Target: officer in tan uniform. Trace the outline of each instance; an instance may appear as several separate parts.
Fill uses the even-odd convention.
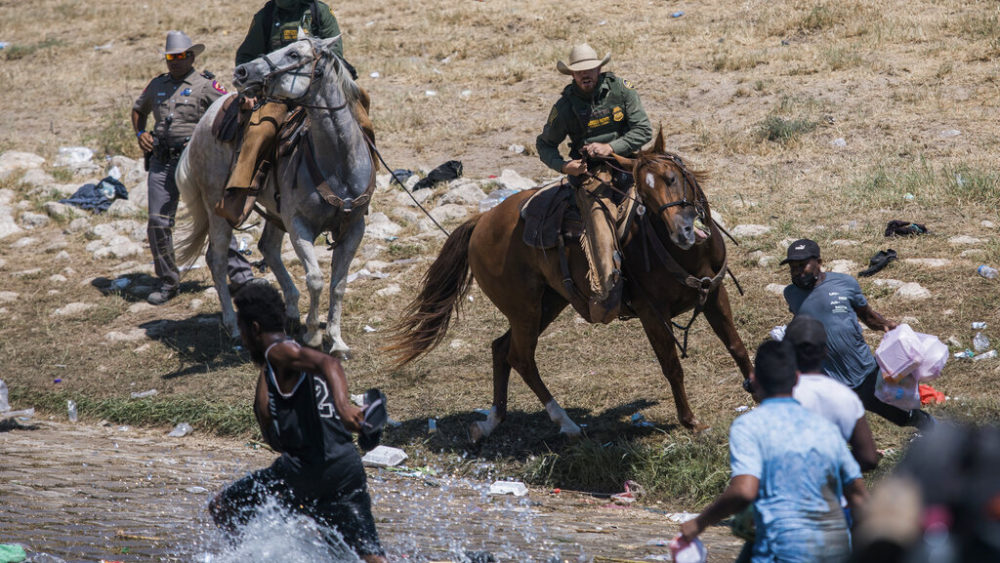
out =
[[[148,197],[149,215],[147,229],[156,274],[160,279],[160,289],[148,295],[147,302],[159,306],[177,295],[179,284],[179,272],[175,259],[172,235],[179,195],[174,176],[179,158],[200,118],[214,101],[228,91],[208,72],[198,73],[194,68],[195,57],[204,51],[204,44],[193,44],[187,35],[179,31],[170,31],[167,35],[165,48],[162,52],[169,71],[153,79],[134,103],[131,118],[140,148],[148,155]],[[254,278],[249,263],[238,253],[235,240],[231,240],[229,251],[229,276],[235,286],[241,286]],[[146,130],[149,113],[154,115],[155,126],[151,132]]]

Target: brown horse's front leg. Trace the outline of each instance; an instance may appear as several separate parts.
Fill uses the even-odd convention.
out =
[[[682,425],[689,429],[700,431],[708,427],[698,421],[689,405],[683,381],[683,370],[675,346],[674,338],[662,319],[670,319],[669,312],[663,312],[662,317],[648,303],[636,304],[640,319],[649,341],[660,364],[661,370],[670,384],[678,416]]]
[[[704,309],[704,314],[710,325],[717,336],[724,344],[740,370],[745,381],[749,376],[752,370],[752,363],[745,347],[735,327],[733,320],[728,294],[724,286],[720,286],[716,292],[709,297]]]
[[[477,443],[489,435],[506,418],[509,382],[511,367],[508,359],[511,337],[511,333],[509,329],[505,334],[494,340],[491,347],[493,363],[493,404],[486,421],[477,421],[472,424],[469,430],[472,441]]]

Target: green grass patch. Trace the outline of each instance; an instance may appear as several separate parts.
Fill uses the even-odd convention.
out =
[[[387,249],[387,253],[392,260],[396,260],[412,258],[420,256],[424,252],[424,248],[421,245],[407,242],[395,242],[390,243]]]
[[[96,398],[66,391],[48,392],[27,388],[10,388],[10,399],[12,403],[33,406],[36,410],[65,416],[68,400],[76,400],[79,417],[98,420],[104,419],[116,424],[172,426],[185,421],[196,429],[222,436],[243,436],[260,433],[248,401],[211,402],[200,396],[177,396],[136,399],[120,398]]]
[[[549,487],[572,487],[591,492],[606,493],[620,492],[625,480],[633,480],[643,485],[650,499],[668,499],[672,502],[702,504],[721,492],[729,481],[728,452],[727,435],[716,432],[697,437],[683,436],[656,445],[626,441],[603,443],[587,440],[569,445],[560,452],[539,456],[525,466],[523,478],[534,485]]]
[[[48,38],[42,41],[30,44],[22,45],[12,45],[1,50],[5,60],[12,61],[22,59],[32,55],[40,51],[64,45],[67,43],[59,39],[52,38]]]
[[[853,202],[876,206],[897,206],[909,199],[908,194],[913,196],[913,200],[924,206],[935,205],[993,205],[1000,197],[1000,174],[992,169],[984,169],[964,164],[936,168],[927,161],[923,160],[901,170],[880,165],[868,171],[848,185],[845,192]]]
[[[760,123],[757,134],[760,139],[779,143],[785,145],[792,143],[798,139],[801,135],[812,131],[817,127],[818,123],[804,118],[796,119],[787,119],[777,116],[770,116]]]
[[[113,109],[102,116],[97,125],[85,138],[85,144],[94,147],[98,156],[105,155],[109,156],[124,155],[134,159],[139,159],[143,156],[138,146],[134,132],[131,126],[131,102],[124,99],[115,100]]]

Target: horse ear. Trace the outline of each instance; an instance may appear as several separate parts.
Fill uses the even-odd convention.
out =
[[[658,131],[654,144],[652,151],[656,153],[661,153],[665,152],[665,142],[664,140],[662,124],[661,124]]]
[[[322,45],[326,49],[332,49],[335,44],[341,40],[342,34],[339,34],[333,37],[321,40]]]
[[[635,164],[636,160],[624,157],[614,153],[612,153],[612,156],[617,162],[621,167],[627,170],[632,170]]]

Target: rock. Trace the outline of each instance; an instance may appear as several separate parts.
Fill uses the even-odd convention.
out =
[[[89,219],[82,217],[71,220],[67,228],[67,232],[72,233],[77,233],[88,230],[90,227],[90,223]]]
[[[20,216],[20,223],[26,228],[30,230],[45,226],[51,221],[48,215],[29,212],[23,212]]]
[[[856,263],[850,260],[839,259],[837,260],[832,260],[828,262],[824,262],[828,271],[845,274],[851,274],[859,268]]]
[[[905,283],[897,289],[895,295],[902,298],[910,300],[920,300],[928,298],[931,296],[931,292],[916,282],[908,282],[910,283]]]
[[[128,308],[128,312],[132,314],[143,312],[148,310],[152,310],[158,308],[144,301],[140,301],[133,304]]]
[[[389,187],[391,182],[392,178],[391,174],[376,174],[376,189],[383,190]]]
[[[417,223],[423,215],[415,210],[402,207],[396,207],[391,212],[392,216],[396,219],[408,225],[413,225]]]
[[[104,337],[107,340],[111,342],[135,342],[143,340],[147,338],[145,330],[140,328],[134,328],[126,332],[113,331],[106,333]],[[150,307],[154,307],[154,306],[146,304]]]
[[[54,258],[55,261],[67,261],[71,260],[71,255],[65,250],[61,250]]]
[[[965,235],[959,235],[948,238],[948,243],[955,245],[975,245],[982,244],[984,241],[981,239]]]
[[[68,279],[68,278],[60,274],[54,274],[50,276],[49,276],[48,280],[51,282],[56,283],[63,283],[69,280]]]
[[[439,206],[430,211],[430,216],[440,223],[451,222],[460,220],[464,218],[468,215],[468,210],[465,206],[456,204],[446,204]]]
[[[23,248],[32,246],[36,246],[39,242],[39,240],[33,237],[23,237],[11,245],[12,248]]]
[[[718,225],[723,228],[726,228],[726,224],[721,214],[714,209],[711,209],[711,216]]]
[[[382,297],[386,297],[399,294],[402,291],[399,285],[395,284],[391,284],[375,292],[378,296]]]
[[[135,217],[141,214],[142,212],[132,201],[123,199],[115,199],[107,210],[108,215],[112,217]]]
[[[19,296],[18,292],[8,291],[0,291],[0,303],[7,303],[11,302],[16,301]]]
[[[96,304],[88,303],[74,302],[66,305],[53,311],[49,316],[71,316],[78,315],[96,307]]]
[[[947,129],[949,130],[944,130],[939,133],[941,138],[949,138],[956,137],[961,135],[961,131],[954,129]]]
[[[844,239],[833,240],[830,244],[834,246],[855,246],[859,245],[859,241]]]
[[[781,284],[770,283],[764,288],[767,292],[781,296],[783,296],[784,290],[786,286]]]
[[[477,204],[486,197],[485,193],[476,183],[467,181],[458,184],[448,190],[440,199],[440,203],[445,204],[455,204],[469,206],[479,205]]]
[[[507,147],[508,152],[511,152],[517,154],[521,154],[525,152],[525,146],[518,144],[512,144]]]
[[[17,277],[29,277],[34,276],[42,272],[41,268],[33,268],[14,272],[10,275]]]
[[[843,138],[837,138],[832,141],[831,142],[831,146],[832,146],[836,148],[842,148],[847,146],[847,141]]]
[[[42,157],[31,153],[14,151],[7,151],[0,155],[0,179],[5,179],[17,170],[37,168],[41,167],[46,160]]]
[[[210,300],[215,299],[213,300],[218,300],[218,292],[214,287],[210,287],[203,291],[202,294],[204,298]]]
[[[193,311],[196,311],[200,309],[204,303],[203,299],[194,298],[189,302],[188,308]]]
[[[0,239],[22,232],[22,228],[16,224],[13,218],[9,213],[4,213],[0,212]]]
[[[136,185],[129,189],[129,199],[138,209],[148,209],[148,188],[146,179],[144,176]]]
[[[36,187],[42,187],[55,183],[55,178],[51,175],[39,168],[31,168],[24,173],[21,178],[21,183]]]
[[[85,163],[90,161],[94,154],[92,150],[86,147],[60,147],[53,165],[59,167],[67,167]]]
[[[370,215],[366,227],[366,236],[383,239],[395,236],[403,227],[393,222],[382,212],[375,212]],[[430,190],[421,190],[417,193],[426,192],[430,192]]]
[[[882,286],[897,289],[903,286],[905,284],[902,281],[893,279],[876,279],[872,282],[875,286],[884,287]]]
[[[503,169],[499,177],[494,179],[495,182],[503,187],[520,191],[521,190],[530,189],[536,186],[535,181],[525,178],[512,169]]]
[[[928,268],[940,268],[948,266],[952,264],[951,259],[937,258],[906,258],[902,260],[906,263]]]
[[[92,251],[95,259],[120,259],[143,254],[145,251],[143,245],[132,241],[123,235],[118,235],[107,241],[94,241],[102,244]]]
[[[75,207],[57,202],[53,201],[50,201],[43,204],[43,209],[49,217],[57,219],[62,218],[70,218],[80,216],[80,211]]]
[[[120,180],[126,187],[133,186],[146,179],[147,174],[143,169],[143,164],[141,161],[132,159],[121,155],[117,155],[110,158],[109,165],[113,167],[117,166],[121,172],[121,176]],[[130,200],[131,198],[131,189],[130,191]]]
[[[770,232],[773,228],[765,225],[745,224],[737,225],[730,230],[731,234],[735,237],[746,237],[750,238],[760,236]]]
[[[984,220],[980,222],[981,226],[988,229],[992,229],[996,228],[996,224],[993,222],[988,220]]]
[[[985,256],[985,251],[982,249],[968,249],[960,252],[960,257],[967,258],[977,258]]]
[[[146,225],[142,223],[132,220],[123,219],[95,225],[90,231],[90,234],[101,239],[110,239],[118,235],[123,235],[135,241],[142,242],[146,240],[147,233]]]
[[[765,255],[764,256],[760,256],[757,262],[760,267],[769,267],[778,265],[780,261],[778,257]]]
[[[413,200],[422,205],[434,196],[434,190],[430,189],[423,189],[412,192],[411,190],[410,194],[401,191],[396,197],[396,202],[400,205],[411,207],[417,207],[417,204]],[[416,177],[411,175],[411,179]]]

